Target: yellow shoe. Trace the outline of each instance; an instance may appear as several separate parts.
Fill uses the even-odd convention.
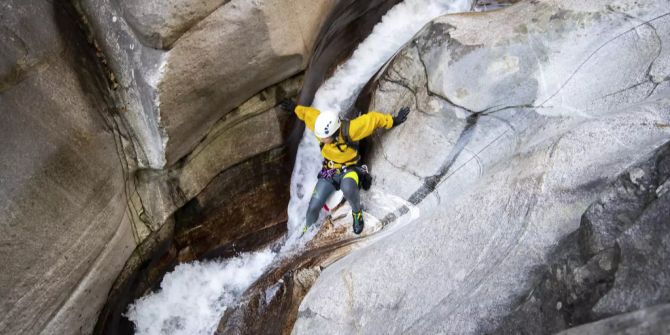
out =
[[[301,237],[307,232],[308,228],[309,227],[305,224],[302,229],[300,236]]]

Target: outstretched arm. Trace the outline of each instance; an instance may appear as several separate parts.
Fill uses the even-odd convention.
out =
[[[404,107],[399,111],[397,116],[393,116],[372,111],[351,121],[349,131],[350,137],[352,141],[358,141],[369,136],[378,128],[382,128],[389,129],[402,123],[406,120],[409,109],[408,107]]]
[[[299,119],[305,122],[305,125],[313,132],[316,119],[320,113],[320,111],[314,108],[300,105],[297,105],[294,101],[286,99],[280,104],[282,109],[287,111],[294,112]]]
[[[320,111],[314,108],[305,106],[298,105],[295,109],[295,113],[299,119],[304,121],[307,128],[314,132],[315,123],[317,118],[320,113]]]

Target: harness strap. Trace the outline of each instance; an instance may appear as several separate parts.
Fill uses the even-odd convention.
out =
[[[341,129],[344,140],[346,145],[356,150],[357,152],[359,149],[359,142],[355,142],[351,140],[350,133],[350,120],[342,120],[341,123]]]
[[[349,133],[350,129],[350,120],[341,120],[341,124],[340,131],[344,140],[344,144],[348,147],[354,149],[356,152],[356,156],[352,159],[348,161],[342,163],[324,159],[323,166],[331,169],[344,167],[356,164],[360,161],[361,158],[359,152],[359,142],[352,141]],[[335,146],[342,152],[346,151],[340,147],[341,143],[336,142]],[[323,151],[325,145],[322,141],[318,144]],[[335,136],[337,136],[339,140],[339,134]]]
[[[338,169],[342,168],[349,167],[358,163],[360,159],[360,154],[353,158],[353,159],[343,163],[341,163],[325,159],[324,160],[322,164],[323,168],[334,169]]]

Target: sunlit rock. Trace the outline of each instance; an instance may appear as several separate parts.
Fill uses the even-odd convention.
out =
[[[83,33],[78,29],[76,12],[68,6],[57,6],[50,2],[17,0],[0,3],[0,148],[0,262],[2,266],[0,273],[0,332],[8,334],[70,334],[91,331],[114,279],[135,247],[132,220],[137,218],[127,208],[125,175],[120,131],[106,102],[106,88],[104,74],[98,71],[95,59]]]
[[[134,143],[141,166],[156,169],[171,165],[190,152],[207,133],[216,121],[258,92],[305,69],[321,24],[334,3],[330,1],[292,1],[280,0],[253,2],[239,0],[202,2],[185,13],[178,10],[186,5],[183,0],[162,4],[155,2],[119,2],[112,0],[79,1],[79,6],[113,73],[116,81],[119,107],[126,110],[125,117],[134,134]],[[167,39],[169,46],[164,50],[155,48],[156,40]]]
[[[527,1],[492,13],[445,16],[435,20],[396,56],[379,79],[370,110],[392,111],[406,105],[414,109],[406,124],[374,139],[369,161],[376,180],[372,188],[400,196],[420,208],[421,217],[380,242],[355,252],[325,269],[301,305],[293,334],[391,333],[476,333],[496,331],[537,285],[536,271],[549,263],[558,243],[579,228],[581,216],[613,179],[635,163],[645,159],[670,138],[670,93],[666,68],[668,56],[664,43],[669,37],[667,1],[633,2]],[[582,271],[612,271],[613,259],[601,256]],[[551,309],[565,310],[565,302],[554,302]],[[633,178],[641,183],[644,177],[633,170]]]

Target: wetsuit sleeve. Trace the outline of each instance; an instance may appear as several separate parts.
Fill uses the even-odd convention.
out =
[[[321,112],[317,109],[310,107],[298,105],[295,109],[295,113],[300,120],[304,121],[306,126],[312,131],[314,131],[314,128],[316,119]]]
[[[371,111],[364,115],[360,116],[350,122],[349,135],[352,141],[358,141],[369,136],[378,128],[390,129],[393,125],[393,119],[391,115],[374,112]]]

